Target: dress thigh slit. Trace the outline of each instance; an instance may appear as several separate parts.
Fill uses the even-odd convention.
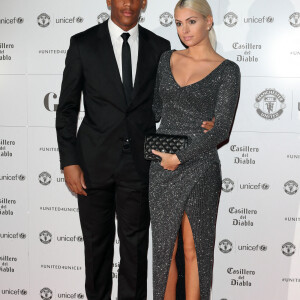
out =
[[[173,194],[173,185],[180,184],[180,178],[174,176],[174,181],[169,177],[169,183],[154,192],[152,191],[152,198],[150,203],[153,241],[153,274],[154,300],[163,300],[169,273],[171,261],[175,243],[181,224],[183,213],[186,212],[191,226],[196,250],[200,291],[201,300],[209,300],[212,281],[213,257],[214,251],[216,220],[221,186],[221,179],[219,163],[213,163],[197,172],[199,175],[194,178],[192,186],[191,181],[178,192]],[[185,299],[185,295],[182,272],[178,267],[178,274],[177,300]],[[184,265],[184,255],[179,255],[176,259],[177,267]],[[181,243],[179,238],[177,251],[180,252]],[[158,175],[155,179],[162,180]],[[153,180],[153,187],[157,183]],[[152,171],[156,171],[154,167]]]
[[[215,236],[217,215],[219,200],[221,185],[221,179],[218,164],[213,164],[210,169],[207,170],[207,174],[199,178],[198,182],[194,186],[188,198],[185,210],[189,220],[192,230],[196,251],[198,267],[198,271],[200,291],[201,300],[209,300],[211,291],[213,272],[213,264],[214,252]],[[215,178],[217,180],[211,180],[211,178]]]

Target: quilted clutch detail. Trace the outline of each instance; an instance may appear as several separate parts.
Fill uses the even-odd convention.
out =
[[[158,151],[167,153],[174,154],[178,151],[183,149],[187,146],[188,140],[188,136],[173,135],[155,134],[151,134],[153,135],[148,135],[145,137],[144,148],[144,157],[147,161],[148,160],[160,161],[162,159],[158,156],[152,153],[152,149]]]

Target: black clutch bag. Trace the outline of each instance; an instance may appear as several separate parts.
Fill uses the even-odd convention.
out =
[[[162,159],[158,156],[153,154],[151,150],[156,150],[162,152],[173,154],[174,154],[178,151],[183,149],[187,147],[188,141],[188,136],[173,135],[155,134],[151,134],[153,135],[148,135],[145,137],[144,148],[144,157],[147,161],[148,160],[160,161]]]

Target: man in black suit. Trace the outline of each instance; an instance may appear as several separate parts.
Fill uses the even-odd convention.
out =
[[[165,51],[170,49],[171,43],[137,24],[141,9],[145,8],[147,0],[107,0],[107,4],[111,9],[111,19],[72,37],[67,55],[57,114],[56,125],[61,164],[68,187],[78,195],[79,212],[85,247],[86,285],[87,300],[103,300],[111,298],[112,280],[112,269],[115,229],[115,212],[117,216],[121,258],[118,277],[118,299],[147,299],[147,256],[149,223],[148,190],[148,179],[149,163],[143,157],[143,143],[146,134],[155,132],[155,123],[152,111],[152,101],[157,67],[160,56]],[[81,92],[84,98],[85,116],[76,135],[77,122],[80,105]]]
[[[115,230],[115,211],[118,219],[118,233],[120,241],[120,264],[118,278],[118,299],[147,299],[147,255],[149,222],[148,193],[148,177],[149,163],[143,157],[143,142],[146,134],[155,132],[155,122],[151,107],[157,67],[160,56],[165,51],[170,49],[170,42],[137,25],[141,9],[145,8],[147,0],[107,0],[107,4],[111,9],[111,19],[72,37],[67,56],[57,114],[56,125],[61,164],[67,184],[72,191],[78,195],[79,212],[85,247],[86,281],[86,293],[89,300],[103,300],[111,298],[113,253]],[[76,130],[82,91],[84,96],[85,115],[77,135]]]

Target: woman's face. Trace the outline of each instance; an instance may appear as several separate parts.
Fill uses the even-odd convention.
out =
[[[213,20],[211,16],[205,17],[199,13],[189,8],[177,8],[175,11],[175,20],[178,34],[182,42],[188,47],[194,46],[200,44],[200,43],[209,39],[209,29],[211,28]]]

